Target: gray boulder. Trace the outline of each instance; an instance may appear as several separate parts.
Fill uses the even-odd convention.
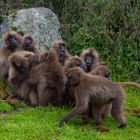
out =
[[[3,46],[2,34],[10,30],[14,30],[22,34],[28,33],[32,35],[35,39],[36,43],[36,47],[37,47],[42,51],[47,49],[51,47],[52,40],[61,39],[61,37],[59,33],[59,22],[57,16],[49,9],[41,7],[38,8],[36,8],[24,9],[20,10],[15,13],[13,13],[6,18],[0,26],[0,47]]]

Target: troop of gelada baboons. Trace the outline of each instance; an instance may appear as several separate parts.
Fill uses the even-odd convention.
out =
[[[115,83],[111,81],[110,76],[110,71],[108,67],[104,62],[100,61],[99,56],[96,50],[92,48],[84,49],[79,57],[70,55],[67,49],[67,44],[62,40],[55,40],[52,44],[50,49],[43,53],[36,47],[35,39],[31,35],[27,34],[20,36],[16,31],[10,31],[3,34],[4,46],[0,48],[0,74],[4,84],[3,91],[5,92],[1,98],[7,102],[13,104],[17,102],[23,101],[31,106],[46,106],[49,104],[56,106],[65,105],[73,107],[72,111],[59,121],[59,126],[63,125],[78,115],[80,115],[84,123],[89,123],[93,119],[95,123],[97,129],[101,131],[108,131],[110,130],[104,127],[104,120],[107,116],[111,115],[119,124],[119,128],[123,128],[127,126],[127,121],[124,114],[123,103],[124,103],[125,93],[123,88],[127,86],[133,86],[140,89],[140,85],[136,83],[132,82],[121,82]],[[8,94],[6,91],[6,87],[10,84],[12,88],[12,94]]]

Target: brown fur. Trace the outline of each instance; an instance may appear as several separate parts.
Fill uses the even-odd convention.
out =
[[[98,75],[106,78],[110,78],[110,73],[109,69],[106,64],[102,63],[97,63],[94,65],[94,69],[91,70],[90,74],[94,75]],[[102,115],[102,118],[104,118],[110,115],[111,113],[111,104],[106,104],[108,105],[104,105],[104,107],[103,107],[101,115]],[[82,117],[84,123],[86,124],[90,122],[92,118],[92,114],[90,109],[88,109],[88,111],[83,114]]]
[[[43,62],[36,66],[31,73],[29,80],[29,83],[32,85],[37,85],[38,99],[38,104],[44,106],[48,104],[48,103],[52,103],[54,105],[59,105],[61,102],[63,97],[64,87],[64,74],[60,64],[57,59],[56,54],[52,51],[50,50],[43,54],[43,61],[45,57],[45,62]]]
[[[135,87],[139,89],[140,89],[140,85],[134,82],[119,82],[115,83],[115,84],[119,85],[124,88],[125,87],[126,87],[130,86]]]
[[[93,75],[97,75],[107,78],[111,77],[110,76],[110,72],[109,68],[105,65],[100,64],[96,66],[96,67],[89,73]]]
[[[66,62],[64,66],[64,71],[67,72],[70,68],[79,67],[84,70],[86,71],[86,67],[85,63],[80,57],[76,56],[73,56],[69,58]],[[72,93],[71,92],[69,88],[66,88],[64,93],[63,104],[70,105],[71,106],[75,105],[75,100]]]
[[[8,82],[7,84],[8,76],[8,71],[9,67],[8,58],[12,53],[16,51],[20,51],[22,50],[21,45],[21,37],[18,33],[13,31],[8,31],[10,32],[6,32],[3,36],[4,43],[5,43],[3,47],[1,48],[0,49],[0,76],[2,79],[4,83],[3,92],[4,90],[3,94],[5,94],[7,86]],[[14,95],[14,92],[13,93]]]
[[[127,110],[126,114],[132,115],[138,117],[140,117],[140,109],[133,109],[131,110]]]
[[[69,58],[66,62],[64,66],[64,71],[67,72],[70,68],[79,67],[83,69],[85,72],[87,68],[86,69],[86,64],[85,63],[80,57],[76,56],[73,56]]]
[[[84,61],[85,60],[86,63],[85,57],[89,54],[91,53],[93,57],[94,58],[93,63],[92,63],[87,67],[87,69],[88,67],[87,72],[91,72],[89,73],[93,75],[98,75],[106,78],[110,78],[110,73],[109,69],[105,63],[103,62],[99,62],[98,52],[97,54],[96,50],[92,49],[89,48],[89,49],[84,50],[81,54],[81,59],[82,57]],[[89,122],[90,122],[91,118],[92,118],[92,114],[90,110],[87,110],[82,116],[83,121],[85,124]],[[110,115],[111,109],[111,104],[107,105],[105,105],[102,110],[102,118],[106,118],[105,117]]]
[[[90,74],[97,75],[107,78],[111,77],[110,76],[110,70],[109,69],[106,65],[100,64],[96,66],[90,73]],[[123,88],[130,86],[132,86],[136,88],[140,89],[140,85],[134,82],[117,82],[114,84],[119,85]]]
[[[83,113],[88,109],[90,103],[92,106],[92,111],[93,115],[96,125],[102,125],[103,123],[103,119],[102,121],[101,114],[102,108],[106,105],[110,103],[112,103],[112,108],[111,113],[112,115],[120,124],[119,128],[125,127],[127,124],[127,123],[124,116],[123,108],[124,92],[122,88],[118,85],[115,84],[111,81],[103,77],[89,74],[85,73],[84,71],[77,67],[78,68],[73,68],[69,70],[66,74],[66,76],[67,86],[71,87],[71,88],[73,91],[74,97],[75,95],[76,104],[75,108],[66,116],[60,121],[60,125],[63,125],[65,121],[66,122],[67,122],[77,115],[79,115]]]
[[[100,125],[96,126],[96,129],[101,132],[109,132],[109,129],[105,128],[103,125]]]
[[[30,51],[38,55],[40,54],[40,50],[39,49],[35,47],[35,41],[33,37],[31,35],[27,34],[23,36],[22,39],[22,48],[26,51]],[[25,44],[26,40],[29,41],[31,41],[31,45],[30,43],[27,47]]]
[[[88,49],[84,49],[80,56],[80,58],[82,58],[85,62],[87,66],[87,70],[88,68],[87,72],[89,72],[94,69],[97,63],[99,63],[99,58],[98,54],[96,50],[92,48],[86,48]],[[86,61],[87,56],[88,56],[92,57],[93,61],[90,61],[92,62],[88,64]]]
[[[67,46],[66,42],[65,42],[62,40],[56,40],[52,43],[52,47],[51,50],[53,50],[57,55],[59,61],[62,65],[63,67],[65,63],[65,62],[70,56],[70,55],[67,50]],[[64,48],[62,51],[61,46],[62,44],[64,47]]]
[[[7,80],[8,76],[8,70],[9,66],[8,62],[8,58],[12,53],[16,51],[21,50],[21,38],[18,33],[17,33],[13,31],[9,31],[11,32],[6,32],[3,36],[3,37],[5,44],[1,49],[0,47],[0,72],[1,78],[5,81]],[[9,38],[11,35],[16,37],[17,41],[16,46],[17,44],[17,48],[13,48],[11,45],[11,41],[10,43]]]
[[[12,96],[8,96],[8,99],[7,97],[5,101],[12,105],[15,105],[19,103],[19,102],[20,101],[15,98],[10,97]]]
[[[9,81],[15,88],[16,93],[17,97],[25,101],[29,100],[28,99],[30,89],[31,89],[28,83],[27,84],[27,79],[29,75],[30,71],[32,68],[35,62],[34,63],[35,55],[35,54],[31,52],[23,51],[21,52],[16,52],[12,54],[9,58],[9,64],[10,62],[9,71]]]
[[[38,85],[40,81],[40,77],[42,73],[43,74],[44,73],[44,69],[41,67],[45,67],[42,65],[46,64],[43,62],[46,62],[46,53],[49,51],[46,51],[46,52],[40,55],[39,64],[38,66],[33,67],[31,71],[30,72],[28,80],[27,79],[29,86],[30,84],[30,86],[32,90],[30,92],[29,97],[30,105],[33,106],[38,106],[39,104],[39,100],[38,102],[39,98],[38,95],[38,91],[39,85]]]
[[[90,73],[90,74],[97,75],[107,78],[110,78],[110,71],[108,67],[106,66],[108,65],[105,65],[101,63],[102,64],[98,64]],[[140,85],[134,82],[118,82],[114,84],[121,86],[122,88],[130,86],[136,87],[136,88],[140,89]],[[110,115],[111,111],[111,104],[107,105],[105,105],[103,110],[102,111],[102,117],[104,118],[109,115]],[[86,117],[87,114],[83,117],[87,119],[86,121],[84,118],[84,122],[87,122],[88,119],[88,123],[90,119],[89,119],[87,115]]]

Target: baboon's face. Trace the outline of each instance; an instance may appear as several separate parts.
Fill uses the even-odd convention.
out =
[[[9,45],[8,44],[9,48],[10,49],[13,51],[19,46],[18,37],[17,39],[16,35],[12,34],[9,34],[7,37],[7,41]]]
[[[32,37],[28,36],[24,38],[24,46],[27,48],[29,48],[33,41]]]
[[[88,52],[90,53],[85,54],[85,56],[84,60],[88,69],[91,69],[91,67],[94,61],[94,54],[93,56],[92,52]]]
[[[61,61],[64,61],[66,52],[67,51],[66,44],[64,43],[59,43],[58,46],[58,51],[59,57]]]
[[[81,80],[80,76],[81,78],[80,72],[76,71],[77,70],[72,70],[70,69],[66,74],[65,82],[66,86],[77,86],[80,82],[80,78]]]

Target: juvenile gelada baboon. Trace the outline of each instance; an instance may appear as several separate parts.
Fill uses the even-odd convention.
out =
[[[92,107],[92,112],[95,122],[96,125],[102,125],[103,123],[103,121],[101,115],[102,108],[106,105],[112,103],[112,107],[111,112],[112,116],[120,123],[119,128],[122,128],[126,126],[127,124],[127,122],[125,118],[123,110],[124,92],[122,88],[118,85],[114,84],[112,81],[100,76],[93,75],[85,73],[84,71],[77,67],[69,70],[66,74],[66,86],[71,87],[72,90],[75,97],[76,103],[76,105],[74,109],[60,121],[60,126],[72,119],[74,117],[83,113],[87,110],[89,106],[88,107],[89,103]]]
[[[27,34],[23,36],[22,39],[22,48],[26,51],[30,51],[38,55],[40,54],[40,50],[39,49],[35,47],[35,41],[33,37],[31,35]]]
[[[56,56],[56,53],[51,50],[48,50],[50,51],[47,51],[40,57],[40,61],[41,63],[35,67],[31,73],[29,80],[29,82],[31,85],[35,85],[37,86],[38,98],[38,104],[44,106],[49,104],[47,103],[50,103],[54,105],[59,105],[61,102],[62,101],[65,87],[64,84],[64,73],[60,63],[59,64],[58,60]]]
[[[52,43],[52,47],[51,50],[55,52],[57,55],[58,59],[62,66],[64,66],[65,62],[70,56],[69,52],[68,54],[67,46],[66,42],[65,42],[62,40],[56,40]]]

